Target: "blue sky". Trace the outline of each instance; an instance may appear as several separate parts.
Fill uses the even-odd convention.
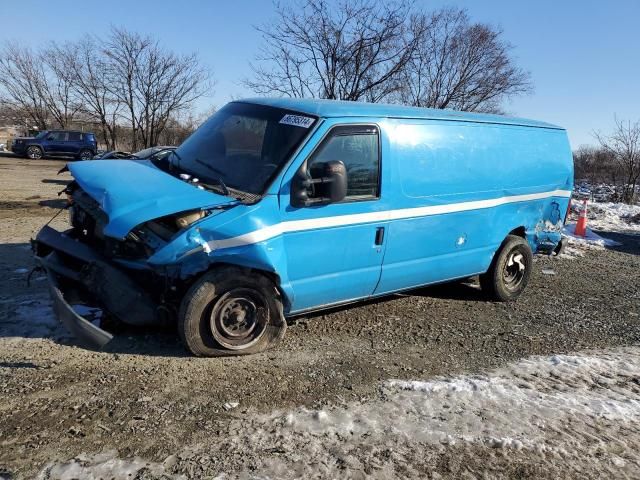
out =
[[[640,38],[639,34],[640,0],[593,1],[587,0],[547,0],[527,1],[501,0],[473,1],[416,0],[416,4],[427,9],[451,5],[467,8],[472,19],[500,26],[504,31],[504,38],[515,46],[513,53],[520,65],[531,72],[536,91],[531,95],[517,99],[504,106],[509,113],[559,124],[567,128],[573,148],[594,142],[591,133],[595,130],[609,130],[615,114],[622,119],[640,119]],[[250,73],[248,62],[257,52],[261,39],[253,27],[275,17],[270,0],[200,1],[183,0],[177,1],[110,0],[106,2],[63,0],[10,0],[4,2],[0,41],[17,40],[22,44],[36,46],[51,40],[76,40],[87,32],[99,33],[107,30],[111,24],[156,35],[165,46],[180,52],[198,52],[202,60],[213,70],[217,83],[214,94],[200,102],[199,107],[207,111],[212,105],[221,106],[232,98],[251,95],[239,82]]]

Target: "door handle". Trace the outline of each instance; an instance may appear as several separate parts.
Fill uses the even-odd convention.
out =
[[[375,244],[376,246],[382,245],[384,238],[385,228],[383,227],[378,227],[377,229],[376,227]]]

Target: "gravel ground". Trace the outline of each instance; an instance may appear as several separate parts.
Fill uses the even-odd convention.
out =
[[[611,452],[589,449],[585,440],[580,455],[527,447],[501,448],[486,442],[432,442],[405,435],[388,445],[383,434],[369,441],[349,439],[344,430],[314,430],[313,439],[329,439],[313,451],[309,433],[301,436],[299,430],[282,431],[277,420],[307,413],[319,421],[341,409],[403,408],[387,400],[399,392],[389,393],[389,380],[422,381],[494,373],[529,357],[591,351],[596,355],[634,357],[640,337],[640,240],[636,235],[614,235],[622,245],[613,249],[588,251],[580,258],[537,257],[533,277],[526,293],[514,304],[487,303],[473,282],[426,288],[376,301],[291,320],[284,342],[275,350],[246,358],[202,359],[188,357],[173,331],[132,331],[123,333],[103,352],[80,349],[56,322],[51,311],[44,279],[36,275],[26,287],[27,272],[32,265],[27,241],[57,212],[60,201],[56,195],[69,176],[55,174],[65,162],[51,160],[31,161],[0,155],[0,440],[0,478],[70,478],[90,475],[123,478],[217,477],[303,476],[476,478],[484,472],[488,477],[639,477],[638,463],[628,459],[623,467],[616,461],[640,446],[640,424],[622,427],[613,420],[604,438],[628,437],[607,464]],[[634,364],[618,388],[640,406],[639,370]],[[586,389],[598,389],[611,373],[587,374]],[[314,469],[293,468],[308,456]],[[51,225],[64,228],[67,219],[63,212]],[[589,415],[570,417],[570,423],[588,422]],[[576,438],[597,438],[599,430]],[[567,387],[543,385],[540,391]],[[505,404],[504,409],[518,409],[518,404]]]

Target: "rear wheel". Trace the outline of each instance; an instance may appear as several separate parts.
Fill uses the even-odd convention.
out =
[[[494,258],[488,271],[479,277],[482,290],[495,300],[506,302],[513,301],[519,297],[529,282],[533,263],[533,254],[526,240],[514,235],[509,235],[499,251]]]
[[[179,333],[186,347],[196,356],[218,356],[250,354],[260,352],[278,343],[284,335],[286,327],[280,296],[273,282],[264,276],[242,268],[228,267],[207,273],[192,286],[186,294],[182,302],[179,315]]]
[[[31,159],[41,159],[43,155],[42,149],[40,147],[36,146],[29,146],[27,149],[27,157]]]

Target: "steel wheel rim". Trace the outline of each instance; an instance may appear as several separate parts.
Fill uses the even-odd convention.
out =
[[[240,350],[248,348],[257,343],[266,331],[267,315],[266,301],[257,291],[247,288],[237,288],[229,291],[219,297],[212,307],[209,322],[212,335],[219,344],[225,348],[233,350]]]
[[[525,255],[517,248],[514,248],[509,254],[503,270],[503,280],[506,288],[512,291],[517,290],[523,282],[528,265],[527,264]]]

